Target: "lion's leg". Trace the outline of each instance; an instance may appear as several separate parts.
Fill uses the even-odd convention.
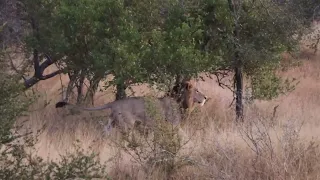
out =
[[[112,129],[112,125],[114,121],[114,119],[109,117],[108,119],[108,123],[105,127],[105,132],[108,134],[106,135],[110,135]]]
[[[108,122],[106,126],[105,123],[103,123],[100,119],[99,124],[101,124],[103,126],[104,134],[109,135],[110,135],[112,129],[112,125],[114,121],[112,118],[108,117]]]

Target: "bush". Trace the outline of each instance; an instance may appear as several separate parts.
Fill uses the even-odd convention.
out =
[[[27,97],[24,93],[23,85],[19,84],[19,77],[16,75],[9,74],[9,68],[8,64],[5,60],[3,54],[0,54],[0,125],[0,178],[1,179],[11,180],[54,179],[82,178],[86,179],[99,178],[107,178],[105,170],[105,165],[101,164],[96,154],[82,151],[77,145],[75,153],[71,153],[61,156],[61,160],[58,162],[46,162],[41,158],[32,154],[35,150],[34,146],[38,133],[34,132],[30,132],[25,134],[18,134],[16,130],[22,127],[15,127],[14,125],[16,118],[22,116],[29,106],[35,99],[34,97]]]

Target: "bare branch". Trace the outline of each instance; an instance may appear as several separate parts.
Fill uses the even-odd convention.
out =
[[[225,88],[229,89],[230,91],[234,93],[234,91],[231,87],[227,85],[222,82],[223,79],[228,76],[228,72],[217,72],[213,74],[216,76],[217,80],[219,86],[224,89]]]
[[[9,53],[7,53],[7,55],[10,61],[10,65],[12,69],[13,70],[22,77],[24,81],[26,81],[26,77],[25,79],[23,72],[17,69],[14,64],[13,61],[13,60]]]
[[[45,55],[47,59],[46,61],[45,61],[40,65],[38,52],[35,48],[34,52],[34,56],[33,61],[34,59],[34,65],[35,71],[34,76],[29,79],[25,80],[25,84],[24,82],[26,88],[30,88],[31,87],[37,83],[42,80],[45,80],[53,77],[61,73],[62,73],[63,69],[60,69],[56,71],[46,75],[43,75],[44,70],[48,67],[54,63],[56,62],[54,61],[52,61],[50,57],[47,55]]]
[[[53,61],[52,60],[49,55],[45,54],[44,54],[46,58],[46,62],[45,60],[40,66],[40,70],[42,71],[42,74],[44,70],[49,66],[55,62]]]
[[[40,64],[38,50],[36,49],[34,49],[33,54],[33,59],[35,74],[34,76],[39,77],[41,77],[42,74],[40,68]]]
[[[54,72],[46,75],[42,75],[40,80],[45,80],[53,77],[61,73],[61,70],[58,70]]]

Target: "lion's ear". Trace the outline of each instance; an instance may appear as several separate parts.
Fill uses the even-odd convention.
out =
[[[187,90],[191,90],[193,87],[192,83],[188,81],[187,83],[186,81],[186,88]]]

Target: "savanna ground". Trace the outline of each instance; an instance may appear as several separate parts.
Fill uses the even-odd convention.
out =
[[[181,149],[175,154],[175,159],[170,168],[175,171],[161,169],[151,165],[147,165],[145,161],[141,160],[130,150],[114,143],[115,138],[120,134],[113,133],[110,138],[103,133],[103,127],[99,122],[108,113],[103,111],[91,113],[84,112],[72,114],[68,109],[55,109],[55,103],[61,99],[61,83],[67,85],[68,77],[61,75],[39,83],[33,89],[41,97],[31,106],[27,115],[19,119],[18,123],[24,122],[24,129],[38,130],[43,129],[38,139],[36,154],[46,159],[56,160],[67,151],[74,151],[73,145],[79,139],[81,148],[93,150],[98,153],[101,161],[106,162],[108,172],[112,179],[247,179],[320,179],[320,151],[319,144],[320,126],[319,121],[320,113],[320,53],[313,54],[311,50],[305,49],[300,56],[301,65],[284,72],[279,72],[281,76],[295,78],[299,81],[294,91],[270,101],[260,101],[256,100],[251,103],[246,100],[245,107],[245,123],[241,124],[234,123],[234,104],[230,107],[233,97],[231,92],[218,86],[216,79],[205,78],[205,81],[197,81],[197,88],[211,98],[202,109],[193,116],[183,127],[184,132],[182,139]],[[113,87],[98,93],[95,97],[95,106],[114,100]],[[133,86],[134,96],[141,96],[149,94],[160,95],[145,85]],[[291,57],[284,55],[284,61]],[[136,154],[143,154],[142,150]],[[131,91],[127,91],[131,96]]]

